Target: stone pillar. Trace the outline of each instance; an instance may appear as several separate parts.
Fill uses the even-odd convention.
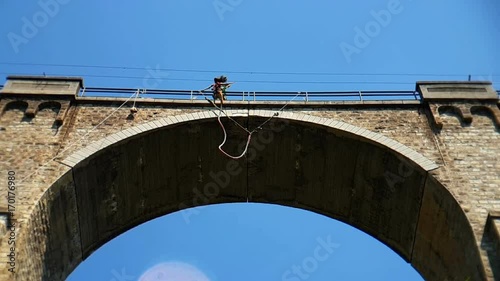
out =
[[[41,276],[47,277],[44,256],[49,251],[65,251],[61,241],[51,244],[45,241],[47,237],[57,238],[56,230],[66,227],[50,224],[47,213],[34,213],[39,216],[33,219],[32,215],[34,209],[39,210],[39,206],[52,198],[52,191],[40,199],[40,197],[50,184],[50,172],[58,174],[64,166],[54,161],[49,161],[60,149],[70,124],[71,116],[74,111],[71,107],[83,85],[83,80],[79,78],[65,77],[9,76],[5,85],[0,91],[0,173],[2,177],[0,211],[0,280],[42,280]],[[42,174],[29,182],[21,182],[24,178],[38,173]],[[65,216],[72,210],[63,210],[53,216]],[[12,171],[12,185],[7,186],[8,172]],[[66,267],[69,259],[61,259],[60,267]],[[49,236],[45,234],[51,226],[54,233]],[[48,247],[52,245],[57,245],[56,249]],[[38,237],[35,242],[32,237]]]
[[[441,181],[450,183],[446,186],[461,205],[473,229],[487,275],[490,281],[500,276],[500,256],[499,247],[500,243],[499,228],[500,223],[499,216],[500,212],[497,194],[500,181],[500,175],[498,155],[495,148],[499,146],[498,137],[500,130],[500,120],[499,97],[491,82],[483,81],[426,81],[417,83],[416,90],[421,93],[437,145],[441,148],[444,165],[443,170],[437,176]],[[443,114],[454,115],[459,122],[448,117],[444,117]]]

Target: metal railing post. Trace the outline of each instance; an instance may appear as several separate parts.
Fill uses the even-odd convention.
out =
[[[362,93],[363,92],[359,91],[359,95],[360,101],[363,101]]]

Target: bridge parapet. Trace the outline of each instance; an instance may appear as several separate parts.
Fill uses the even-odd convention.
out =
[[[467,124],[471,123],[473,118],[472,114],[478,112],[483,112],[491,116],[496,126],[500,128],[500,110],[497,104],[499,100],[498,94],[493,87],[491,82],[481,81],[421,81],[417,83],[417,91],[420,93],[425,104],[429,106],[430,116],[431,121],[438,129],[442,129],[443,123],[440,117],[440,113],[447,111],[455,112],[461,119],[461,121]]]
[[[62,125],[72,102],[73,102],[83,86],[83,79],[75,77],[49,77],[27,76],[9,76],[6,83],[0,91],[2,97],[0,101],[0,115],[11,107],[19,106],[25,109],[25,117],[34,118],[39,110],[46,108],[51,108],[58,113],[54,122],[59,126]]]

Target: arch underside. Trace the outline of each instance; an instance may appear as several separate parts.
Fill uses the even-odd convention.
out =
[[[154,218],[181,210],[188,219],[196,219],[188,208],[209,204],[236,202],[257,202],[277,204],[310,210],[347,223],[371,235],[385,244],[414,266],[426,280],[485,280],[484,272],[470,225],[461,208],[451,195],[426,169],[392,150],[377,143],[345,131],[298,121],[283,120],[270,122],[254,135],[247,156],[239,160],[230,160],[216,149],[222,141],[221,129],[215,119],[205,119],[196,121],[174,124],[130,137],[98,151],[77,164],[57,182],[44,197],[51,196],[45,201],[51,211],[50,227],[57,230],[48,239],[48,249],[45,254],[45,263],[55,265],[46,267],[44,275],[62,281],[80,262],[105,243],[129,229]],[[246,142],[246,133],[229,121],[224,120],[229,137],[224,150],[237,156]],[[235,118],[251,130],[266,120],[261,117]],[[64,265],[56,264],[62,258],[69,261]]]

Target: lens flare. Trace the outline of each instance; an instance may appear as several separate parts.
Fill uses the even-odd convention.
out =
[[[208,277],[202,272],[195,267],[189,264],[180,262],[168,262],[164,263],[158,264],[149,269],[143,274],[139,277],[138,281],[210,281]]]

